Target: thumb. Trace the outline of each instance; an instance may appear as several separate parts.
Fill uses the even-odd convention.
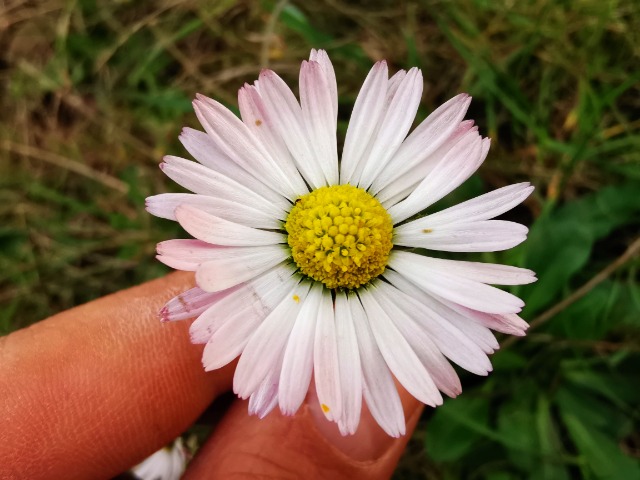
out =
[[[344,479],[383,479],[390,478],[419,419],[423,406],[398,385],[407,423],[407,434],[399,438],[389,437],[380,427],[364,405],[359,427],[354,436],[341,436],[336,425],[326,420],[316,399],[311,400],[292,417],[284,416],[275,410],[262,420],[248,415],[246,402],[237,400],[188,468],[184,479],[222,478],[306,478],[339,480]]]

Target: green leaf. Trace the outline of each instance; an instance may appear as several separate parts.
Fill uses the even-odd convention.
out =
[[[563,421],[571,439],[580,453],[581,466],[584,477],[589,478],[593,475],[596,479],[611,480],[623,479],[633,480],[640,479],[640,464],[635,460],[625,455],[618,445],[615,436],[605,433],[604,429],[612,420],[610,413],[602,403],[587,395],[578,395],[566,389],[558,391],[557,399]]]
[[[632,183],[622,185],[606,187],[596,193],[567,204],[539,218],[530,231],[529,239],[523,247],[525,251],[525,266],[537,272],[539,282],[520,288],[519,293],[527,304],[523,316],[530,316],[555,301],[572,277],[584,267],[590,257],[593,246],[597,240],[606,236],[614,229],[628,223],[640,213],[640,204],[637,200],[639,185]]]
[[[474,444],[483,436],[478,430],[488,429],[488,399],[479,397],[460,397],[454,400],[449,400],[436,410],[432,419],[430,420],[425,441],[427,454],[436,462],[451,462],[457,460],[470,452]],[[468,422],[473,422],[478,428],[469,427]]]
[[[522,355],[512,350],[499,350],[490,358],[495,371],[505,372],[512,370],[520,370],[524,368],[528,365],[528,359]]]
[[[586,368],[578,368],[576,369],[568,369],[563,372],[564,377],[574,385],[591,391],[598,394],[607,399],[619,408],[627,407],[629,405],[640,403],[640,390],[635,386],[640,385],[640,373],[636,371],[627,372],[623,374],[615,371],[609,370],[602,372]]]
[[[552,325],[551,332],[573,339],[600,339],[613,325],[613,319],[607,314],[611,307],[617,296],[617,292],[612,289],[612,283],[597,286],[585,296],[570,306],[565,310],[556,316]]]
[[[315,28],[309,21],[308,17],[297,7],[291,4],[287,4],[282,10],[281,15],[281,22],[285,25],[302,36],[310,45],[314,45],[317,48],[322,48],[332,41],[333,39],[330,35]]]
[[[536,406],[535,421],[540,452],[543,459],[535,469],[531,478],[543,480],[547,479],[562,480],[569,479],[569,474],[561,459],[562,446],[560,438],[550,412],[550,402],[546,396],[540,395]]]
[[[490,472],[482,477],[486,480],[514,480],[520,478],[511,473],[501,471],[499,472]]]

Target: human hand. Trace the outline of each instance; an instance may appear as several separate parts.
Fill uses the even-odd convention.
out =
[[[0,339],[0,479],[109,478],[128,469],[171,441],[192,424],[215,398],[231,389],[235,363],[217,371],[205,373],[200,364],[202,346],[189,344],[188,322],[159,323],[156,313],[168,299],[193,286],[193,276],[187,273],[174,273],[163,278],[111,295],[62,313]],[[354,436],[342,437],[336,425],[328,422],[314,401],[307,402],[294,417],[285,417],[275,410],[263,420],[248,415],[245,401],[235,400],[187,469],[184,479],[219,478],[357,478],[378,479],[390,477],[421,413],[422,405],[398,385],[407,421],[407,436],[396,439],[389,437],[377,424],[364,405],[359,429]]]

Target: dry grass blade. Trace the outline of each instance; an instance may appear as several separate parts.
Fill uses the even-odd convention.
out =
[[[126,183],[112,176],[94,169],[69,158],[34,147],[27,145],[17,144],[10,141],[5,141],[1,144],[3,150],[26,156],[38,160],[40,160],[83,176],[121,193],[127,193],[129,188]]]

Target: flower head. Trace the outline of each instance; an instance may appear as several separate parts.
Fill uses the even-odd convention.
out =
[[[376,63],[365,80],[353,110],[339,161],[336,136],[338,103],[335,73],[326,52],[313,50],[300,71],[300,102],[277,74],[265,69],[253,85],[246,84],[238,91],[241,119],[214,100],[198,95],[193,106],[206,132],[184,129],[180,141],[199,163],[168,155],[161,166],[165,174],[194,194],[163,194],[148,198],[147,209],[158,216],[178,221],[195,240],[171,240],[158,244],[158,258],[170,267],[196,272],[197,287],[171,300],[160,312],[164,321],[197,317],[190,329],[192,342],[206,344],[203,355],[205,370],[219,369],[240,355],[234,379],[234,392],[249,400],[249,411],[262,417],[278,406],[284,414],[293,414],[302,405],[313,377],[323,412],[347,434],[357,430],[363,399],[382,428],[393,437],[403,434],[405,421],[393,377],[419,400],[433,407],[442,403],[441,392],[453,397],[461,392],[461,384],[449,360],[476,374],[485,375],[492,369],[487,356],[499,347],[490,329],[522,336],[528,326],[517,314],[524,305],[518,297],[490,285],[516,285],[536,281],[532,271],[508,266],[433,258],[416,252],[415,248],[453,252],[488,252],[508,249],[524,241],[528,229],[520,224],[493,219],[523,201],[534,189],[527,183],[508,186],[444,210],[421,217],[415,217],[464,182],[483,163],[490,146],[470,120],[463,120],[471,99],[463,93],[443,104],[409,134],[423,92],[421,70],[399,71],[389,79],[386,62]]]

